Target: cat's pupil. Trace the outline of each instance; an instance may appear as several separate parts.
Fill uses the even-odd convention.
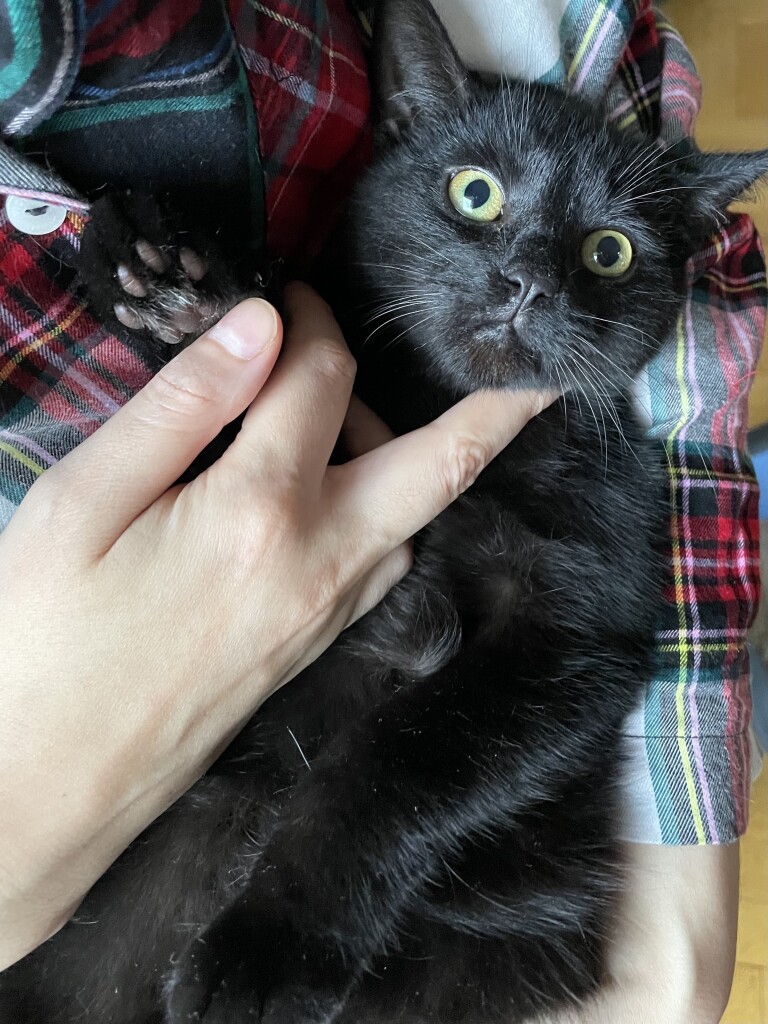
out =
[[[487,203],[491,194],[491,190],[489,184],[485,181],[481,179],[476,179],[468,184],[464,192],[464,197],[468,202],[472,209],[478,209]]]
[[[600,240],[596,248],[596,258],[600,266],[607,268],[612,267],[620,257],[621,253],[621,248],[617,239],[611,236],[607,236]]]

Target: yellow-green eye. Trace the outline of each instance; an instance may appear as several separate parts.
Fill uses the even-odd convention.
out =
[[[451,203],[460,214],[470,220],[487,223],[496,220],[501,213],[504,203],[504,195],[498,183],[483,171],[475,168],[468,168],[459,171],[450,179],[448,192]]]
[[[598,276],[607,277],[617,277],[625,273],[629,268],[633,259],[633,252],[631,244],[628,238],[620,232],[608,229],[603,229],[591,233],[585,238],[581,248],[581,258],[586,268]]]

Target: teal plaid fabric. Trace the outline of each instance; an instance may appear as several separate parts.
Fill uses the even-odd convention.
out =
[[[35,478],[96,428],[147,379],[149,369],[97,321],[78,288],[74,264],[88,208],[83,193],[101,184],[194,183],[196,173],[238,188],[258,235],[276,255],[315,251],[333,222],[338,200],[363,164],[368,150],[368,88],[359,29],[370,29],[370,11],[361,3],[353,13],[338,0],[183,0],[0,0],[0,125],[7,145],[0,147],[0,196],[22,196],[68,210],[62,225],[48,236],[22,235],[0,209],[0,523],[7,522]],[[674,332],[637,385],[638,407],[652,437],[665,448],[669,465],[670,523],[664,615],[659,623],[655,679],[627,725],[624,834],[632,840],[672,843],[732,842],[745,829],[749,780],[749,670],[745,639],[758,596],[757,487],[745,450],[747,398],[764,331],[766,284],[761,247],[749,218],[735,216],[689,265],[689,295]],[[680,37],[647,0],[433,0],[458,46],[482,68],[537,77],[583,95],[606,96],[610,116],[623,130],[639,129],[669,142],[692,135],[699,104],[699,81]],[[209,140],[209,160],[194,159]]]

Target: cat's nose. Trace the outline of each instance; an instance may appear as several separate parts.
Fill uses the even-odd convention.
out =
[[[557,283],[554,278],[542,275],[536,275],[532,274],[524,268],[514,267],[508,269],[504,274],[505,278],[513,288],[517,302],[516,313],[529,308],[539,299],[552,299],[558,290]]]

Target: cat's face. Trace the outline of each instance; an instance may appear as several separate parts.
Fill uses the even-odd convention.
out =
[[[358,273],[373,304],[372,343],[401,334],[432,378],[460,394],[484,386],[550,386],[595,392],[623,388],[655,352],[678,312],[684,292],[686,260],[716,221],[715,200],[708,207],[687,157],[663,151],[652,140],[611,129],[593,108],[550,87],[512,82],[494,89],[468,79],[450,45],[431,24],[421,54],[412,38],[397,75],[388,66],[385,85],[392,94],[389,127],[396,140],[389,142],[360,186],[352,209]],[[417,36],[425,4],[401,1],[396,46],[403,46],[404,9],[413,14]],[[397,51],[379,59],[399,60]]]
[[[587,377],[598,383],[609,359],[620,373],[633,374],[652,353],[681,300],[684,253],[677,252],[671,224],[661,216],[666,194],[652,194],[675,186],[661,168],[665,157],[652,147],[632,146],[608,132],[590,112],[551,89],[513,84],[508,91],[479,92],[476,100],[436,119],[422,118],[405,142],[390,149],[369,174],[358,196],[356,215],[371,265],[360,269],[381,300],[382,312],[370,325],[373,330],[393,316],[386,336],[408,330],[408,344],[418,347],[428,369],[461,393],[483,386],[558,384]]]

